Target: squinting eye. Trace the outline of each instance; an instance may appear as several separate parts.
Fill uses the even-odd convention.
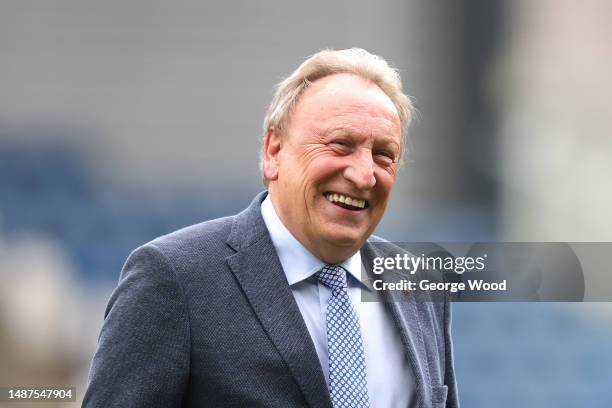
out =
[[[349,154],[352,150],[352,146],[351,142],[346,140],[338,139],[339,140],[334,140],[329,144],[336,152],[336,153],[344,155]]]
[[[334,144],[345,147],[350,147],[350,146],[349,142],[342,140],[337,140],[333,141]]]
[[[376,159],[385,165],[390,165],[396,162],[395,157],[396,156],[391,153],[386,151],[376,151],[375,154]]]

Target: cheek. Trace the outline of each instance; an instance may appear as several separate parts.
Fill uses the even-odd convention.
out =
[[[379,188],[379,194],[382,196],[389,196],[395,181],[395,175],[388,172],[381,172],[376,176],[377,180],[377,184]]]
[[[308,188],[318,189],[320,185],[330,180],[335,177],[342,175],[342,166],[338,158],[332,158],[320,156],[309,162],[303,174],[305,182],[308,183]]]

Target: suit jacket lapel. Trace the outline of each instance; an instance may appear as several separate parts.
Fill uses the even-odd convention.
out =
[[[415,382],[417,401],[417,406],[422,407],[426,407],[426,397],[429,393],[427,384],[431,383],[426,378],[429,373],[427,365],[427,358],[423,340],[422,332],[418,315],[418,306],[412,297],[410,301],[395,299],[399,294],[395,292],[391,294],[392,301],[386,303],[397,326],[404,345],[406,354],[412,367],[415,378]]]
[[[331,400],[317,354],[306,326],[296,303],[260,212],[260,205],[265,197],[265,192],[256,197],[252,204],[243,212],[236,217],[232,231],[228,239],[228,244],[238,252],[226,259],[229,265],[269,337],[276,347],[302,391],[309,405],[316,407],[331,407]]]
[[[404,346],[404,350],[411,366],[415,380],[417,407],[424,407],[428,406],[429,386],[430,382],[428,379],[429,373],[427,365],[427,357],[425,349],[419,313],[419,303],[411,296],[399,291],[388,291],[391,293],[386,293],[385,304],[390,313],[397,328]],[[384,256],[384,253],[380,253],[375,246],[368,242],[364,246],[361,251],[362,255],[362,262],[365,266],[365,270],[369,281],[376,279],[382,279],[386,281],[384,273],[374,277],[371,271],[372,260],[377,256]]]

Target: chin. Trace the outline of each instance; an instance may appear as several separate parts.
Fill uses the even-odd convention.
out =
[[[354,231],[342,231],[342,228],[332,231],[328,231],[324,234],[325,240],[337,247],[348,248],[355,246],[360,247],[363,241],[365,241],[362,234],[358,232]]]

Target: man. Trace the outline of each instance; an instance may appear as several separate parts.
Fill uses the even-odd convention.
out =
[[[384,214],[399,165],[412,109],[408,98],[403,94],[398,74],[382,59],[358,48],[339,51],[321,51],[307,60],[278,87],[264,122],[262,171],[267,191],[258,195],[247,209],[235,216],[202,223],[159,238],[133,252],[124,266],[119,285],[109,302],[83,405],[89,407],[444,407],[458,406],[452,359],[449,308],[445,302],[417,302],[408,296],[400,302],[360,302],[360,290],[373,290],[361,276],[361,263],[377,255],[370,236]]]

